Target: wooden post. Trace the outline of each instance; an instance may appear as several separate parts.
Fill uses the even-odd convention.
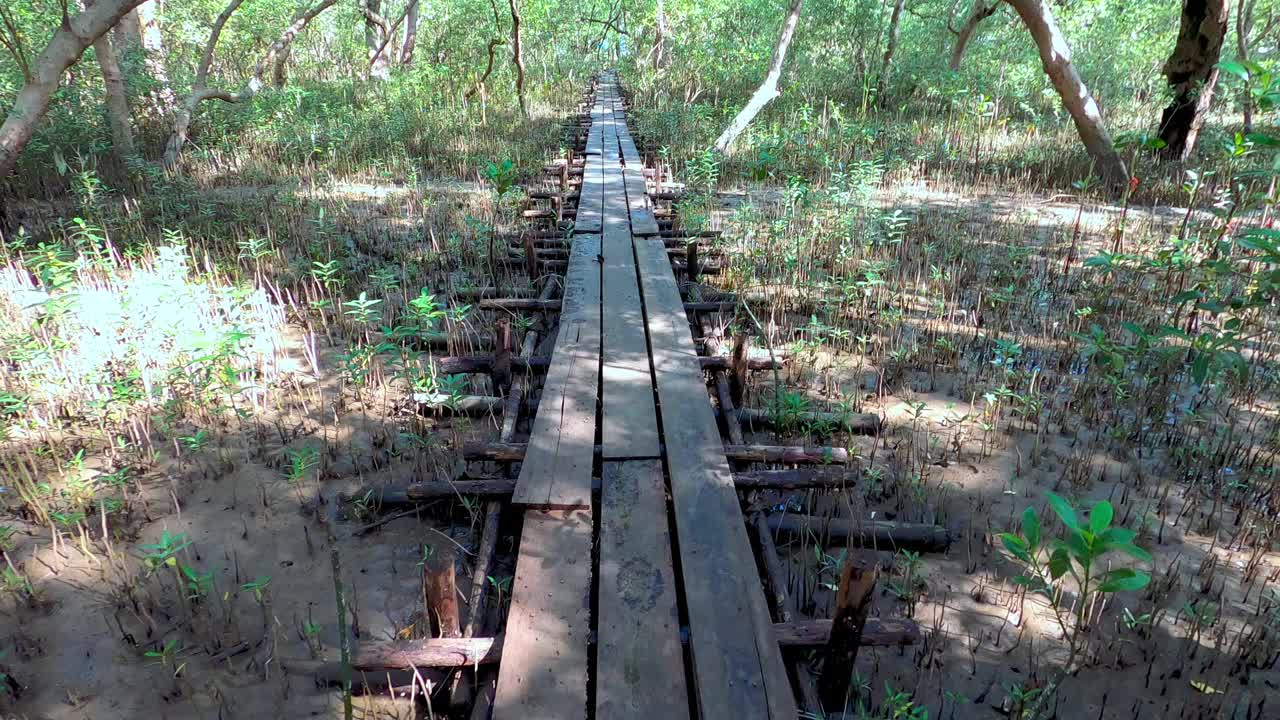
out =
[[[559,178],[560,190],[561,208],[567,200],[569,192],[569,170],[573,160],[573,149],[569,148],[567,152],[568,154],[566,162],[560,169]]]
[[[836,611],[830,636],[823,652],[823,668],[819,683],[819,694],[827,708],[843,707],[850,688],[850,682],[877,579],[877,566],[867,555],[850,553],[846,560],[837,596]]]
[[[526,269],[530,282],[536,281],[539,276],[538,267],[538,261],[536,248],[531,232],[525,231],[522,235],[522,241],[524,245]]]
[[[700,275],[700,266],[698,256],[698,243],[696,239],[686,244],[686,273],[690,282],[698,282]]]
[[[510,323],[507,317],[499,317],[495,331],[495,349],[491,371],[495,394],[506,395],[512,384],[513,350],[514,346]]]
[[[749,336],[745,333],[739,333],[735,338],[731,361],[730,381],[731,399],[736,407],[741,407],[747,379],[749,346]]]
[[[431,547],[431,552],[424,565],[424,582],[429,608],[436,615],[440,638],[458,638],[461,634],[455,572],[454,550],[451,544],[442,543]]]

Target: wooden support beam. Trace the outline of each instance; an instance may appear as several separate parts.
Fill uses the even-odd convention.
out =
[[[844,413],[804,411],[795,413],[789,413],[783,418],[787,423],[802,424],[824,424],[852,434],[875,435],[881,431],[881,420],[878,415],[867,413]],[[757,409],[738,409],[737,416],[742,424],[753,430],[757,427],[775,427],[781,418],[774,412]]]
[[[415,668],[460,668],[501,662],[505,643],[505,634],[499,634],[493,637],[473,638],[442,638],[366,643],[352,656],[352,669],[357,672],[370,673]],[[888,647],[907,646],[919,643],[922,636],[917,624],[906,618],[867,618],[861,634],[861,647]],[[828,644],[835,622],[829,618],[776,623],[772,626],[780,648],[801,650],[819,648]],[[315,674],[322,679],[330,677],[336,682],[340,663],[332,663],[298,660],[284,662],[290,672]]]
[[[449,482],[433,482],[390,485],[380,488],[369,487],[343,499],[347,501],[358,501],[380,506],[392,506],[433,502],[444,499],[480,498],[508,499],[515,486],[515,480],[500,478],[465,479]],[[854,487],[862,478],[861,470],[825,469],[785,469],[737,472],[733,475],[737,490],[766,490],[783,491],[803,489],[840,489]],[[593,479],[593,491],[599,491],[601,486],[599,479]]]
[[[499,412],[503,406],[503,398],[495,396],[469,396],[454,397],[441,394],[415,393],[413,397],[418,406],[419,412],[426,414],[438,412],[451,414],[468,415],[482,415]]]
[[[944,552],[950,545],[950,532],[944,527],[935,525],[879,521],[853,521],[843,518],[823,518],[790,513],[770,515],[768,519],[769,526],[774,532],[793,536],[814,535],[822,542],[830,540],[846,541],[851,545],[890,551],[902,549],[924,552]]]
[[[805,464],[818,465],[842,465],[849,462],[849,453],[845,448],[814,446],[740,445],[725,445],[725,453],[729,460],[737,462],[751,462],[799,465]],[[519,462],[523,460],[527,443],[483,443],[467,442],[463,448],[463,456],[465,460],[503,462]],[[600,448],[596,445],[594,453],[599,454]]]
[[[438,374],[480,374],[493,372],[494,355],[489,353],[478,353],[471,355],[434,357],[430,359]],[[550,365],[550,358],[543,356],[523,357],[514,355],[511,359],[511,369],[517,373],[524,372],[545,372]],[[702,369],[711,371],[728,369],[731,359],[723,356],[705,356],[699,358]],[[780,369],[785,361],[775,362],[765,358],[753,358],[747,364],[747,370],[758,371]]]

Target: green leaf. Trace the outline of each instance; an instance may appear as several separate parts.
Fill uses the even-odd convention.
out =
[[[1136,534],[1134,531],[1124,528],[1114,527],[1105,531],[1099,538],[1108,549],[1116,549],[1117,546],[1131,543]]]
[[[1114,511],[1113,507],[1109,501],[1103,500],[1095,504],[1089,514],[1090,530],[1095,534],[1100,534],[1106,530],[1110,525],[1114,515]]]
[[[1091,563],[1093,559],[1089,544],[1083,535],[1083,531],[1077,530],[1070,532],[1065,543],[1067,549],[1079,565],[1087,568]]]
[[[1098,587],[1098,592],[1110,592],[1139,590],[1147,586],[1151,577],[1146,573],[1134,571],[1129,569],[1117,569],[1104,575],[1104,581]]]
[[[1059,547],[1051,553],[1049,564],[1049,569],[1051,577],[1056,580],[1068,573],[1070,569],[1070,559],[1067,550],[1063,547]]]
[[[1047,494],[1047,499],[1051,507],[1065,525],[1069,528],[1074,530],[1079,528],[1076,512],[1068,501],[1054,493],[1051,492]]]
[[[1153,558],[1148,551],[1132,543],[1128,543],[1117,545],[1110,549],[1122,552],[1142,562],[1153,562]]]
[[[1243,65],[1237,62],[1231,61],[1224,61],[1219,63],[1217,67],[1222,71],[1234,76],[1243,81],[1248,81],[1250,76],[1249,70]]]
[[[1026,542],[1021,538],[1011,533],[1003,533],[998,536],[1007,551],[1014,556],[1026,563],[1030,564],[1032,561]]]
[[[1039,546],[1041,533],[1040,532],[1041,528],[1037,513],[1032,507],[1028,507],[1024,511],[1022,518],[1022,531],[1027,543],[1031,548],[1035,548]]]

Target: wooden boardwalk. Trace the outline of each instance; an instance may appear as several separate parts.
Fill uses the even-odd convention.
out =
[[[616,79],[607,74],[596,85],[557,342],[512,499],[525,514],[493,709],[496,720],[559,720],[588,717],[665,719],[712,718],[794,720],[797,711],[682,299],[648,196],[641,157],[631,137]],[[595,468],[602,480],[598,502],[592,496]],[[689,628],[687,654],[679,636],[682,624]]]

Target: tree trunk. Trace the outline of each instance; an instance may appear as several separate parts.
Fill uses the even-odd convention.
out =
[[[143,63],[143,72],[148,79],[142,111],[149,118],[162,120],[173,112],[176,101],[167,70],[163,37],[160,30],[160,23],[155,0],[147,0],[122,18],[115,30],[113,44],[117,51],[117,57],[128,56],[141,56]]]
[[[987,5],[987,0],[976,0],[971,12],[959,30],[955,31],[956,39],[949,62],[949,69],[954,72],[958,72],[961,68],[964,56],[968,46],[981,22],[995,13],[1000,7],[1000,0],[994,0]]]
[[[1216,67],[1227,32],[1229,9],[1226,0],[1183,0],[1180,32],[1174,49],[1163,70],[1174,95],[1173,102],[1163,111],[1159,136],[1167,145],[1160,151],[1168,158],[1185,161],[1190,157],[1211,105],[1214,90],[1219,73]]]
[[[1254,12],[1257,0],[1239,0],[1236,23],[1238,61],[1246,64],[1249,60],[1249,41],[1252,30]],[[1252,99],[1248,86],[1241,91],[1241,99],[1243,118],[1243,132],[1247,134],[1252,131]]]
[[[279,54],[275,61],[272,75],[272,86],[278,89],[283,88],[287,83],[288,64],[291,56],[291,46],[283,49]]]
[[[142,0],[105,0],[71,17],[65,17],[45,48],[31,65],[31,76],[19,91],[12,108],[0,129],[0,180],[8,177],[16,167],[20,153],[33,135],[64,72],[77,61],[88,47],[118,23],[121,17],[140,4]]]
[[[655,36],[653,52],[653,67],[656,72],[666,67],[667,62],[666,53],[666,45],[669,32],[665,11],[664,0],[656,0],[655,21]]]
[[[1115,187],[1128,181],[1128,170],[1116,150],[1104,124],[1100,109],[1072,63],[1070,49],[1056,22],[1047,0],[1007,0],[1019,15],[1037,44],[1043,67],[1073,120],[1083,144],[1096,165],[1096,170],[1106,183]]]
[[[524,89],[524,82],[525,70],[522,51],[521,20],[517,0],[509,0],[509,4],[512,21],[512,54],[517,73],[516,85],[518,100],[522,115],[528,118],[528,110],[526,104]]]
[[[779,95],[778,84],[787,52],[797,26],[803,0],[794,0],[785,19],[779,38],[773,52],[765,79],[753,94],[748,102],[716,141],[714,147],[717,152],[723,153],[727,151],[755,117],[765,106]]]
[[[288,51],[292,43],[311,21],[323,11],[335,4],[338,0],[321,0],[316,6],[296,16],[294,20],[268,48],[256,65],[252,75],[241,90],[235,93],[208,87],[208,75],[220,35],[228,19],[245,0],[232,0],[215,21],[210,33],[191,91],[176,112],[173,126],[162,161],[166,170],[174,171],[187,140],[191,123],[201,103],[214,98],[229,103],[243,102],[253,97],[263,86],[263,78],[268,68],[272,67],[283,53]]]
[[[124,83],[110,33],[103,33],[93,44],[94,49],[106,91],[105,105],[113,143],[113,151],[122,164],[136,152],[132,133],[130,112]],[[85,0],[85,7],[90,8],[95,4],[95,0]]]
[[[892,74],[892,64],[894,55],[896,51],[900,33],[900,23],[906,0],[896,0],[891,16],[886,47],[883,57],[882,66],[878,83],[879,94],[882,101],[885,97]]]
[[[384,35],[389,34],[390,30],[388,23],[380,14],[381,8],[381,0],[362,0],[362,10],[365,16],[365,36],[370,64],[369,71],[369,78],[384,80],[390,77],[390,65],[388,56],[380,50],[384,45]]]
[[[419,0],[410,0],[410,4],[407,10],[403,39],[399,61],[403,65],[411,65],[416,45],[419,15]]]

